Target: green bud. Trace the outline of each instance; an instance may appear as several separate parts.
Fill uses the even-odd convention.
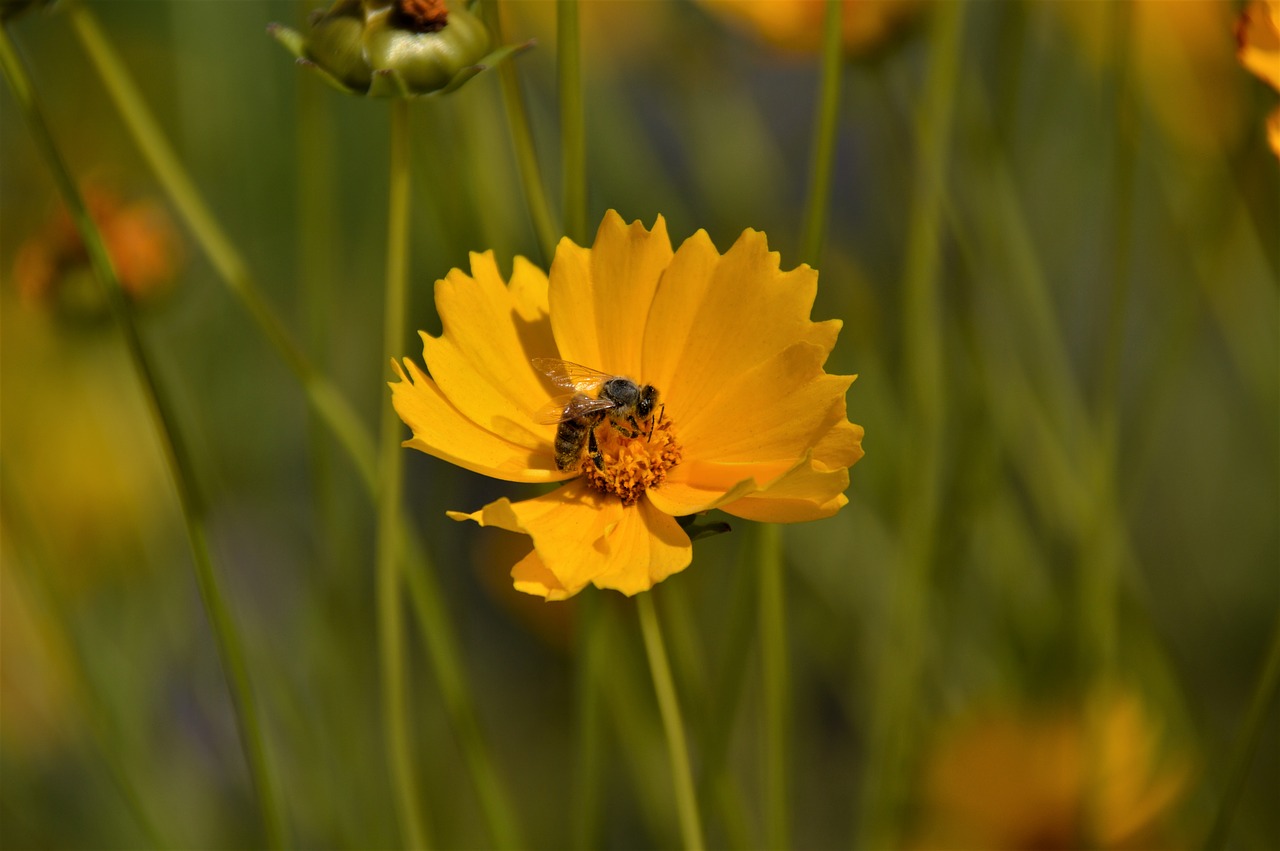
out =
[[[268,31],[305,64],[338,89],[351,94],[407,97],[453,91],[481,70],[524,48],[510,45],[489,53],[492,38],[481,20],[463,7],[449,8],[444,0],[337,0],[329,10],[313,16],[306,35],[274,23]]]

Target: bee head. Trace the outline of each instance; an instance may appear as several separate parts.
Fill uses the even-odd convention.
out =
[[[639,396],[636,405],[636,414],[642,419],[647,419],[652,413],[658,399],[658,391],[651,385],[646,385],[639,390]]]

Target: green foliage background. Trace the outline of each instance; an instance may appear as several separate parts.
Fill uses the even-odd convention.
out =
[[[1143,695],[1165,753],[1192,766],[1184,796],[1168,817],[1170,843],[1200,844],[1220,805],[1280,610],[1280,166],[1266,146],[1261,123],[1276,95],[1234,63],[1231,29],[1198,39],[1154,24],[1184,3],[1098,4],[1008,2],[965,6],[958,73],[942,82],[953,112],[948,133],[921,137],[938,4],[889,44],[843,65],[836,155],[815,318],[845,321],[828,371],[861,375],[849,395],[849,418],[866,427],[866,458],[851,470],[850,505],[829,521],[784,528],[790,839],[798,847],[858,847],[909,837],[923,816],[916,783],[940,725],[977,704],[1074,705],[1101,678]],[[17,298],[11,275],[18,248],[58,206],[52,177],[7,88],[0,96],[0,257],[4,608],[0,837],[6,847],[250,847],[265,841],[224,678],[195,584],[179,509],[114,326],[66,323]],[[186,263],[172,296],[137,313],[208,499],[212,555],[244,643],[293,845],[385,848],[401,843],[383,740],[374,600],[374,512],[347,457],[309,414],[303,392],[189,233]],[[332,93],[264,34],[269,21],[301,25],[309,8],[292,2],[106,2],[90,4],[192,177],[277,313],[373,430],[388,399],[381,341],[387,198],[388,103]],[[515,537],[446,520],[443,513],[526,492],[408,452],[405,502],[432,555],[481,730],[525,845],[674,846],[679,836],[657,706],[631,600],[592,591],[561,605],[514,593],[505,574],[521,552]],[[818,56],[782,54],[688,3],[582,3],[589,229],[612,207],[627,220],[665,218],[675,242],[704,227],[723,251],[745,227],[765,230],[785,269],[798,264],[820,72]],[[737,521],[731,534],[697,542],[693,567],[654,589],[685,717],[709,844],[767,846],[755,530]],[[410,324],[437,333],[431,282],[492,248],[506,271],[517,253],[547,267],[526,209],[497,73],[486,71],[451,97],[413,102]],[[126,195],[164,197],[59,9],[9,22],[59,146],[77,176],[114,184]],[[413,753],[432,839],[445,848],[495,844],[412,614],[406,615]],[[508,41],[539,40],[516,59],[547,189],[561,206],[554,15],[547,4],[517,1],[504,10]],[[1232,822],[1231,846],[1264,847],[1280,841],[1278,723],[1273,700]],[[915,242],[922,152],[941,144],[937,241]],[[144,470],[138,496],[94,498],[104,467]],[[936,283],[926,304],[912,304],[906,280],[937,247]],[[927,399],[916,395],[922,346],[941,367]]]

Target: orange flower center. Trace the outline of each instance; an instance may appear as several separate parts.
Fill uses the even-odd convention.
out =
[[[655,420],[651,428],[632,438],[617,430],[607,419],[596,428],[596,438],[603,460],[603,470],[599,469],[587,458],[583,464],[584,475],[588,483],[598,491],[618,496],[626,506],[633,505],[648,488],[656,488],[664,481],[668,470],[681,460],[681,450],[672,430],[671,421],[664,416]]]
[[[403,28],[419,33],[434,33],[446,27],[448,11],[444,0],[398,0],[395,5],[397,16],[396,23]]]

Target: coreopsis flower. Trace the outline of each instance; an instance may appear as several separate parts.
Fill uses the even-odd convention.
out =
[[[754,34],[775,47],[794,52],[815,52],[821,44],[825,11],[825,0],[700,0],[701,5],[721,17],[751,30]],[[841,35],[844,51],[851,55],[864,54],[881,46],[915,19],[924,5],[923,0],[843,0]]]
[[[1280,92],[1280,0],[1253,0],[1240,15],[1236,31],[1239,60],[1246,68]],[[1280,157],[1280,108],[1276,108],[1269,116],[1266,123],[1268,141],[1274,153]]]
[[[1168,751],[1161,726],[1139,699],[1131,693],[1109,693],[1096,696],[1088,709],[1079,706],[1042,709],[1002,706],[974,713],[951,726],[926,762],[920,812],[923,823],[915,841],[919,846],[1003,849],[1042,848],[1135,848],[1168,847],[1167,815],[1183,793],[1188,773],[1187,760]]]
[[[471,255],[471,274],[456,269],[436,284],[435,300],[444,328],[439,338],[423,334],[426,373],[410,360],[395,366],[401,380],[391,384],[394,408],[413,431],[408,446],[488,476],[515,482],[565,482],[558,490],[516,503],[503,498],[473,513],[451,512],[449,516],[528,535],[531,549],[512,569],[516,589],[550,599],[565,599],[590,584],[634,595],[690,565],[693,545],[678,519],[716,509],[742,518],[790,523],[830,516],[847,503],[848,470],[862,455],[862,428],[846,419],[845,392],[855,377],[830,375],[823,370],[842,323],[810,321],[818,274],[807,266],[783,272],[763,233],[748,230],[722,255],[701,230],[673,251],[661,216],[650,231],[637,222],[627,225],[612,211],[607,214],[590,249],[562,239],[548,275],[518,257],[509,283],[503,281],[492,252]]]
[[[344,93],[388,97],[405,97],[453,91],[482,70],[502,60],[523,46],[506,46],[490,52],[491,38],[486,26],[458,0],[336,0],[328,10],[314,14],[305,35],[280,24],[272,24],[267,31],[298,58],[299,63],[315,70],[324,80]]]
[[[85,199],[127,297],[136,304],[153,303],[171,290],[185,258],[185,250],[176,228],[163,206],[149,199],[124,202],[115,191],[98,184],[85,187]],[[100,283],[94,278],[88,255],[75,224],[64,207],[59,209],[43,226],[19,247],[12,274],[21,298],[30,305],[50,305],[58,316],[75,319],[102,319],[109,315],[107,300]]]

